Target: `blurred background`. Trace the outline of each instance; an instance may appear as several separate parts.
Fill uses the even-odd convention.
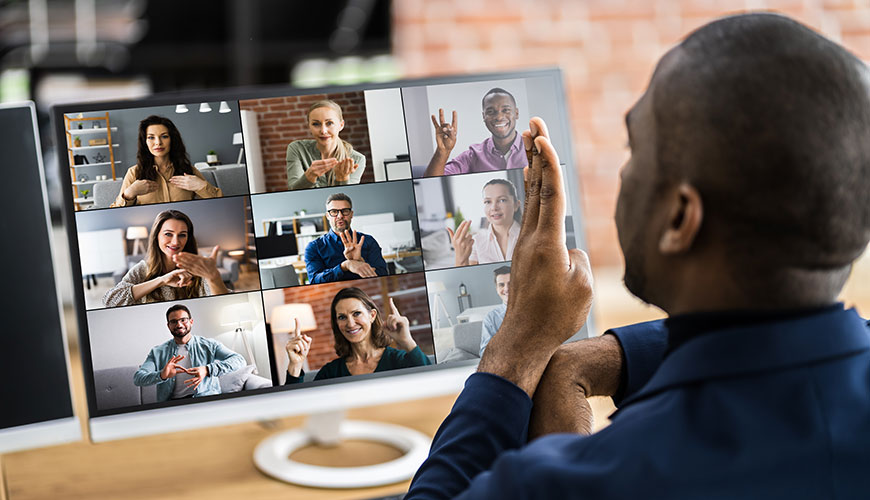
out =
[[[582,185],[590,255],[597,273],[618,272],[622,263],[612,219],[618,187],[618,170],[627,157],[623,115],[644,89],[658,58],[690,31],[719,16],[746,10],[772,10],[787,14],[846,46],[866,61],[870,55],[870,0],[535,0],[338,0],[325,2],[266,0],[0,0],[0,100],[34,99],[39,107],[48,174],[52,187],[51,203],[57,208],[61,193],[56,189],[57,165],[46,113],[53,103],[133,97],[184,90],[280,84],[300,87],[548,66],[562,68],[573,130],[574,151]]]

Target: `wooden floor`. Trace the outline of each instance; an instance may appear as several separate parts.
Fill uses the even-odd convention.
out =
[[[304,488],[282,483],[265,476],[254,467],[251,457],[256,444],[274,432],[300,425],[303,418],[292,418],[275,421],[251,423],[97,444],[84,442],[4,455],[1,463],[10,500],[43,499],[107,499],[130,500],[149,499],[210,500],[230,498],[257,499],[362,499],[405,491],[408,483],[361,490],[335,490]],[[616,269],[596,270],[596,297],[594,307],[595,330],[602,333],[606,328],[662,316],[661,312],[642,303],[628,294],[621,285],[621,271]],[[432,436],[455,400],[454,395],[437,398],[349,411],[349,418],[383,421],[408,426]],[[866,317],[870,314],[870,260],[866,256],[857,264],[842,297],[847,305],[854,306]],[[356,455],[370,461],[379,454],[389,459],[390,451],[375,447],[362,452],[358,448],[315,450],[310,453],[313,461],[331,463],[338,456],[345,460]],[[73,381],[77,413],[84,422],[86,414],[83,379],[75,345],[73,345]],[[608,424],[606,418],[614,409],[609,398],[594,398],[592,402],[598,429]]]

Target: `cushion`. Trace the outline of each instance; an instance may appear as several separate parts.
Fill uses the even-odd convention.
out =
[[[254,371],[254,365],[248,365],[230,373],[220,376],[219,379],[222,393],[227,393],[238,392],[242,390],[248,377]]]

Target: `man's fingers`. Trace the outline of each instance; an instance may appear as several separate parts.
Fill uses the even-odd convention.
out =
[[[541,169],[540,162],[537,157],[538,156],[530,130],[523,131],[523,140],[528,160],[528,165],[527,169],[524,173],[525,187],[524,223],[521,230],[526,231],[533,231],[536,229],[539,213],[539,195],[541,179]]]
[[[437,120],[434,114],[432,115],[430,115],[432,123],[435,128],[436,132],[436,135],[440,130],[440,124]]]
[[[364,242],[365,236],[364,234],[363,236],[361,236],[358,243],[357,243],[360,247],[361,248]]]
[[[356,230],[353,230],[352,233],[352,238],[351,242],[355,245],[358,244],[358,236]]]
[[[441,108],[439,108],[439,122],[438,126],[440,131],[441,125],[445,123],[444,112],[445,111]]]
[[[548,138],[544,136],[540,136],[534,140],[538,150],[541,164],[541,182],[538,195],[540,210],[537,227],[549,231],[564,233],[565,199],[562,174],[557,154]]]
[[[454,110],[452,113],[452,123],[451,125],[454,133],[456,133],[458,125],[458,116],[457,111]]]
[[[209,258],[215,259],[217,257],[219,250],[220,250],[219,245],[215,245],[209,256]]]

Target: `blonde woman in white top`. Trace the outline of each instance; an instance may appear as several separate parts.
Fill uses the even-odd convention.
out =
[[[483,186],[484,213],[489,224],[487,228],[473,235],[470,232],[471,221],[464,220],[455,231],[448,229],[455,252],[455,266],[463,266],[506,261],[510,260],[520,232],[521,207],[516,188],[511,181],[504,179],[492,179]]]

